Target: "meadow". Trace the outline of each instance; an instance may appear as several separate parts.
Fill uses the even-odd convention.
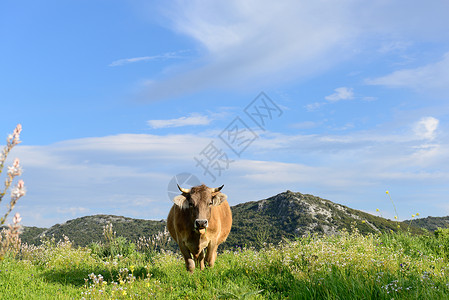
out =
[[[196,270],[193,275],[185,271],[183,258],[177,253],[159,249],[169,237],[162,234],[133,243],[110,234],[113,228],[104,232],[108,236],[107,243],[93,244],[88,247],[74,247],[67,238],[59,242],[47,237],[40,246],[21,245],[20,250],[8,252],[0,263],[0,299],[7,299],[449,299],[449,229],[439,229],[436,234],[422,235],[413,235],[405,233],[360,234],[354,226],[352,232],[342,231],[339,235],[327,236],[314,235],[300,238],[294,241],[284,241],[278,245],[266,245],[260,250],[240,248],[220,252],[214,268],[202,271]]]

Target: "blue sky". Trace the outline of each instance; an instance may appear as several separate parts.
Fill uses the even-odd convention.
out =
[[[448,147],[449,37],[446,1],[375,1],[369,4],[358,1],[163,1],[18,1],[3,1],[0,7],[0,97],[3,111],[0,126],[5,138],[19,122],[23,125],[22,142],[10,155],[20,157],[24,170],[23,176],[28,192],[14,209],[22,214],[24,225],[48,226],[81,216],[101,213],[148,219],[165,219],[171,204],[167,192],[169,181],[179,173],[190,173],[209,186],[223,185],[231,205],[266,198],[287,190],[312,194],[358,209],[374,213],[378,207],[384,217],[393,218],[394,210],[384,191],[389,190],[402,220],[417,212],[422,216],[444,216],[449,214],[449,155]],[[266,95],[265,102],[276,108],[261,129],[244,111],[256,107],[262,110],[260,92]],[[237,154],[223,141],[232,136],[232,127],[243,132]],[[214,155],[206,172],[195,159],[206,161],[206,154]]]

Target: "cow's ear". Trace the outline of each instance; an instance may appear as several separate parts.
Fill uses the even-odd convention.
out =
[[[173,202],[179,207],[182,209],[186,209],[189,208],[189,203],[186,197],[182,195],[179,195],[173,198]]]
[[[219,192],[212,196],[212,202],[214,206],[218,206],[219,205],[226,200],[227,200],[227,195],[220,192]]]

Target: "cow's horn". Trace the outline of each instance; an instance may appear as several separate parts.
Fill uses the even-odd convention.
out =
[[[177,185],[179,190],[183,193],[188,194],[190,193],[191,189],[186,189],[182,188],[178,185]]]
[[[217,188],[213,188],[212,191],[213,192],[218,192],[225,186],[223,185]]]

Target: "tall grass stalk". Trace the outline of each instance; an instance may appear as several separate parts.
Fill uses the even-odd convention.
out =
[[[21,227],[20,225],[21,217],[17,212],[13,220],[13,224],[8,225],[8,228],[4,228],[0,233],[0,260],[4,257],[7,252],[14,254],[17,254],[20,244],[20,240],[19,236]],[[20,143],[20,134],[22,130],[22,126],[19,123],[14,130],[14,132],[7,137],[6,144],[0,153],[0,174],[1,176],[7,158],[13,147]],[[10,201],[5,213],[0,219],[0,225],[4,225],[8,216],[11,212],[20,198],[25,195],[26,192],[23,180],[19,180],[17,184],[11,189]],[[4,187],[0,192],[0,204],[9,189],[12,185],[16,177],[20,176],[22,174],[22,170],[19,159],[17,157],[11,166],[8,166]]]
[[[392,199],[390,194],[388,190],[387,189],[386,193],[388,196],[393,206],[395,214],[394,218],[395,218],[396,221],[398,219],[398,215],[395,204],[394,203],[393,199]]]

